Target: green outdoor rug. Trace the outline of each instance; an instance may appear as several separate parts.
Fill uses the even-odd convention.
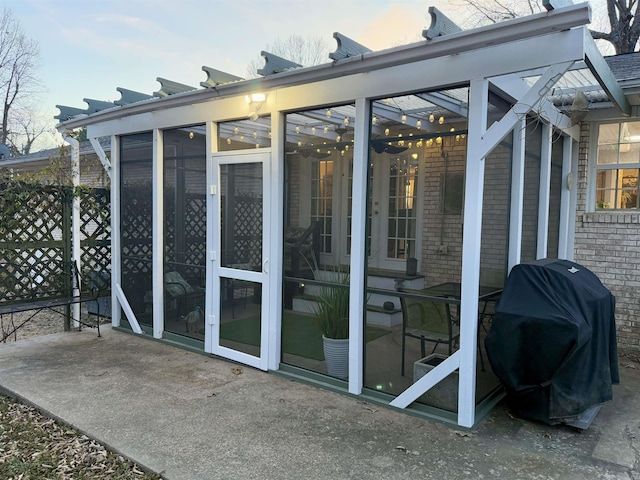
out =
[[[283,352],[320,361],[324,360],[322,341],[322,335],[314,317],[308,315],[290,312],[285,312],[283,322]],[[260,340],[259,317],[254,316],[221,324],[221,339],[257,346]],[[377,327],[367,326],[367,342],[388,334],[390,331]]]

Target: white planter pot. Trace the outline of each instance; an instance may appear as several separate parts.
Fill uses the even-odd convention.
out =
[[[349,339],[336,339],[326,338],[323,334],[323,347],[327,370],[328,375],[342,379],[348,379],[349,349]]]

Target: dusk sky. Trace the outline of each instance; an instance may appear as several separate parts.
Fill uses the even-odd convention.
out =
[[[332,32],[339,32],[376,51],[421,40],[421,31],[430,25],[428,6],[435,6],[459,23],[464,23],[469,16],[456,0],[315,0],[94,0],[0,0],[2,6],[11,10],[27,35],[39,42],[41,62],[39,77],[45,90],[39,103],[43,115],[51,118],[59,113],[56,104],[86,108],[83,98],[113,101],[121,98],[116,86],[150,94],[161,88],[156,78],[161,77],[197,87],[207,76],[200,68],[204,65],[246,78],[249,63],[260,58],[259,54],[275,41],[297,34],[306,38],[323,38],[332,52],[337,47]]]

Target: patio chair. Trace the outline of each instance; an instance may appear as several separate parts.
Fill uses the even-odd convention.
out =
[[[176,316],[181,319],[185,319],[188,313],[194,310],[196,306],[204,306],[204,291],[201,289],[196,289],[188,282],[184,278],[178,271],[171,271],[164,274],[164,288],[170,303],[173,303],[176,312]],[[189,325],[187,321],[186,326],[188,332]],[[164,308],[171,309],[168,305]]]
[[[454,345],[459,338],[460,334],[459,326],[455,325],[451,313],[449,303],[430,300],[429,299],[402,295],[400,299],[403,318],[402,353],[401,375],[404,376],[405,366],[406,337],[419,339],[421,344],[421,358],[426,357],[426,341],[435,343],[431,352],[433,354],[439,344],[448,344],[448,355],[452,354]],[[401,292],[419,295],[420,291],[401,290]]]

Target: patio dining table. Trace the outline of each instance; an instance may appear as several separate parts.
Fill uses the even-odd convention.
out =
[[[490,306],[498,301],[503,291],[502,287],[480,285],[478,295],[480,309],[478,313],[478,327],[485,328],[483,323],[486,318],[492,317],[493,310]],[[461,297],[461,283],[457,282],[446,282],[423,289],[421,292],[427,296],[450,298],[456,301],[451,303],[459,306]],[[478,333],[478,349],[482,371],[486,371],[482,354],[479,332]],[[459,313],[453,317],[459,322]],[[447,309],[450,313],[450,308],[448,304]]]

